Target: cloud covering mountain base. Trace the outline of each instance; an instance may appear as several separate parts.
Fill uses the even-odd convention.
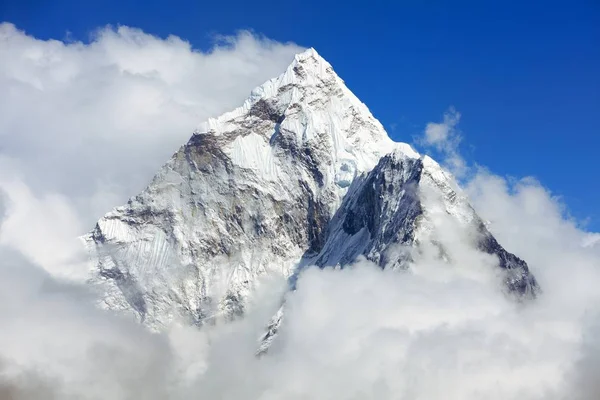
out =
[[[482,214],[503,223],[493,224],[494,233],[505,240],[510,237],[528,259],[544,291],[533,303],[518,303],[507,297],[488,268],[472,265],[439,264],[427,259],[417,260],[409,272],[401,273],[379,269],[364,260],[345,270],[308,268],[300,277],[296,291],[288,296],[286,317],[279,336],[267,355],[256,359],[254,352],[265,322],[277,307],[284,280],[265,283],[245,318],[230,324],[209,326],[201,330],[179,326],[163,334],[152,334],[133,322],[96,309],[87,287],[57,282],[43,271],[15,256],[1,267],[0,343],[2,387],[6,398],[35,399],[42,390],[46,398],[112,398],[117,399],[256,398],[491,399],[596,399],[598,392],[596,377],[599,371],[598,313],[599,295],[595,284],[600,281],[598,248],[582,246],[587,235],[561,216],[558,204],[536,183],[525,181],[512,186],[498,177],[481,172],[468,184],[475,204],[490,204],[490,197],[496,201],[487,213],[481,206]]]

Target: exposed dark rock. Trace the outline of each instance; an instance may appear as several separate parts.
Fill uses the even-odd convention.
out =
[[[255,104],[253,104],[248,113],[249,116],[253,116],[263,120],[267,120],[271,121],[275,123],[280,123],[283,121],[284,117],[283,113],[278,112],[277,109],[268,102],[260,98]]]

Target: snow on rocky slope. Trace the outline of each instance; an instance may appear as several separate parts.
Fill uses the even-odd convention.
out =
[[[524,261],[504,250],[487,230],[449,175],[429,157],[422,157],[407,144],[393,142],[367,108],[347,88],[328,63],[312,49],[297,55],[284,74],[255,89],[242,106],[202,125],[159,172],[144,191],[104,216],[84,239],[93,263],[93,283],[101,287],[105,307],[129,313],[153,329],[161,329],[176,319],[200,325],[216,318],[229,318],[243,313],[249,296],[261,277],[276,273],[289,277],[306,265],[342,266],[362,255],[383,267],[403,269],[425,243],[438,243],[441,258],[448,256],[439,240],[438,215],[452,219],[457,228],[474,232],[472,245],[495,258],[500,270],[507,271],[505,279],[508,289],[521,294],[535,293],[537,286]]]

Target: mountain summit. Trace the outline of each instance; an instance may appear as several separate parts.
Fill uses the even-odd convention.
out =
[[[429,157],[420,155],[407,144],[393,142],[365,105],[352,94],[326,61],[312,48],[298,55],[283,74],[256,88],[241,107],[203,124],[161,169],[142,193],[105,215],[85,238],[94,266],[93,283],[101,287],[105,307],[130,313],[153,329],[161,329],[176,319],[200,325],[218,317],[230,318],[243,313],[249,297],[261,277],[279,273],[289,277],[306,266],[344,266],[363,256],[382,267],[404,270],[410,267],[412,260],[430,247],[435,248],[441,261],[453,256],[445,241],[449,235],[465,235],[473,248],[490,257],[503,278],[508,290],[521,295],[534,294],[537,285],[525,262],[502,248],[486,228],[450,175]]]

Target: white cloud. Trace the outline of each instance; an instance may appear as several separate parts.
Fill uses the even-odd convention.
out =
[[[425,132],[425,140],[427,144],[436,146],[440,149],[444,149],[460,140],[460,136],[457,135],[455,129],[460,120],[460,113],[450,107],[450,110],[444,114],[444,120],[440,123],[431,122],[426,125]]]
[[[587,235],[586,235],[583,240],[583,246],[588,247],[598,246],[600,243],[600,234],[596,233],[591,233]]]
[[[443,158],[444,163],[447,168],[458,177],[463,176],[466,171],[466,164],[459,152],[459,145],[462,139],[457,126],[460,121],[461,114],[452,107],[450,107],[443,117],[443,122],[429,122],[426,126],[422,137],[418,139],[418,143],[428,147],[433,147]]]
[[[95,308],[88,293],[78,287],[73,287],[56,282],[42,271],[24,262],[14,264],[4,259],[0,272],[0,317],[3,327],[0,333],[0,399],[101,399],[105,398],[122,399],[138,398],[151,399],[163,399],[167,397],[171,353],[166,338],[151,334],[135,323],[110,316]]]
[[[0,173],[0,189],[3,193],[4,218],[0,223],[0,244],[19,251],[37,265],[42,265],[55,276],[87,278],[87,272],[83,264],[85,257],[77,237],[85,227],[81,223],[69,199],[62,195],[54,193],[46,193],[37,198],[32,192],[16,175],[8,179]]]

